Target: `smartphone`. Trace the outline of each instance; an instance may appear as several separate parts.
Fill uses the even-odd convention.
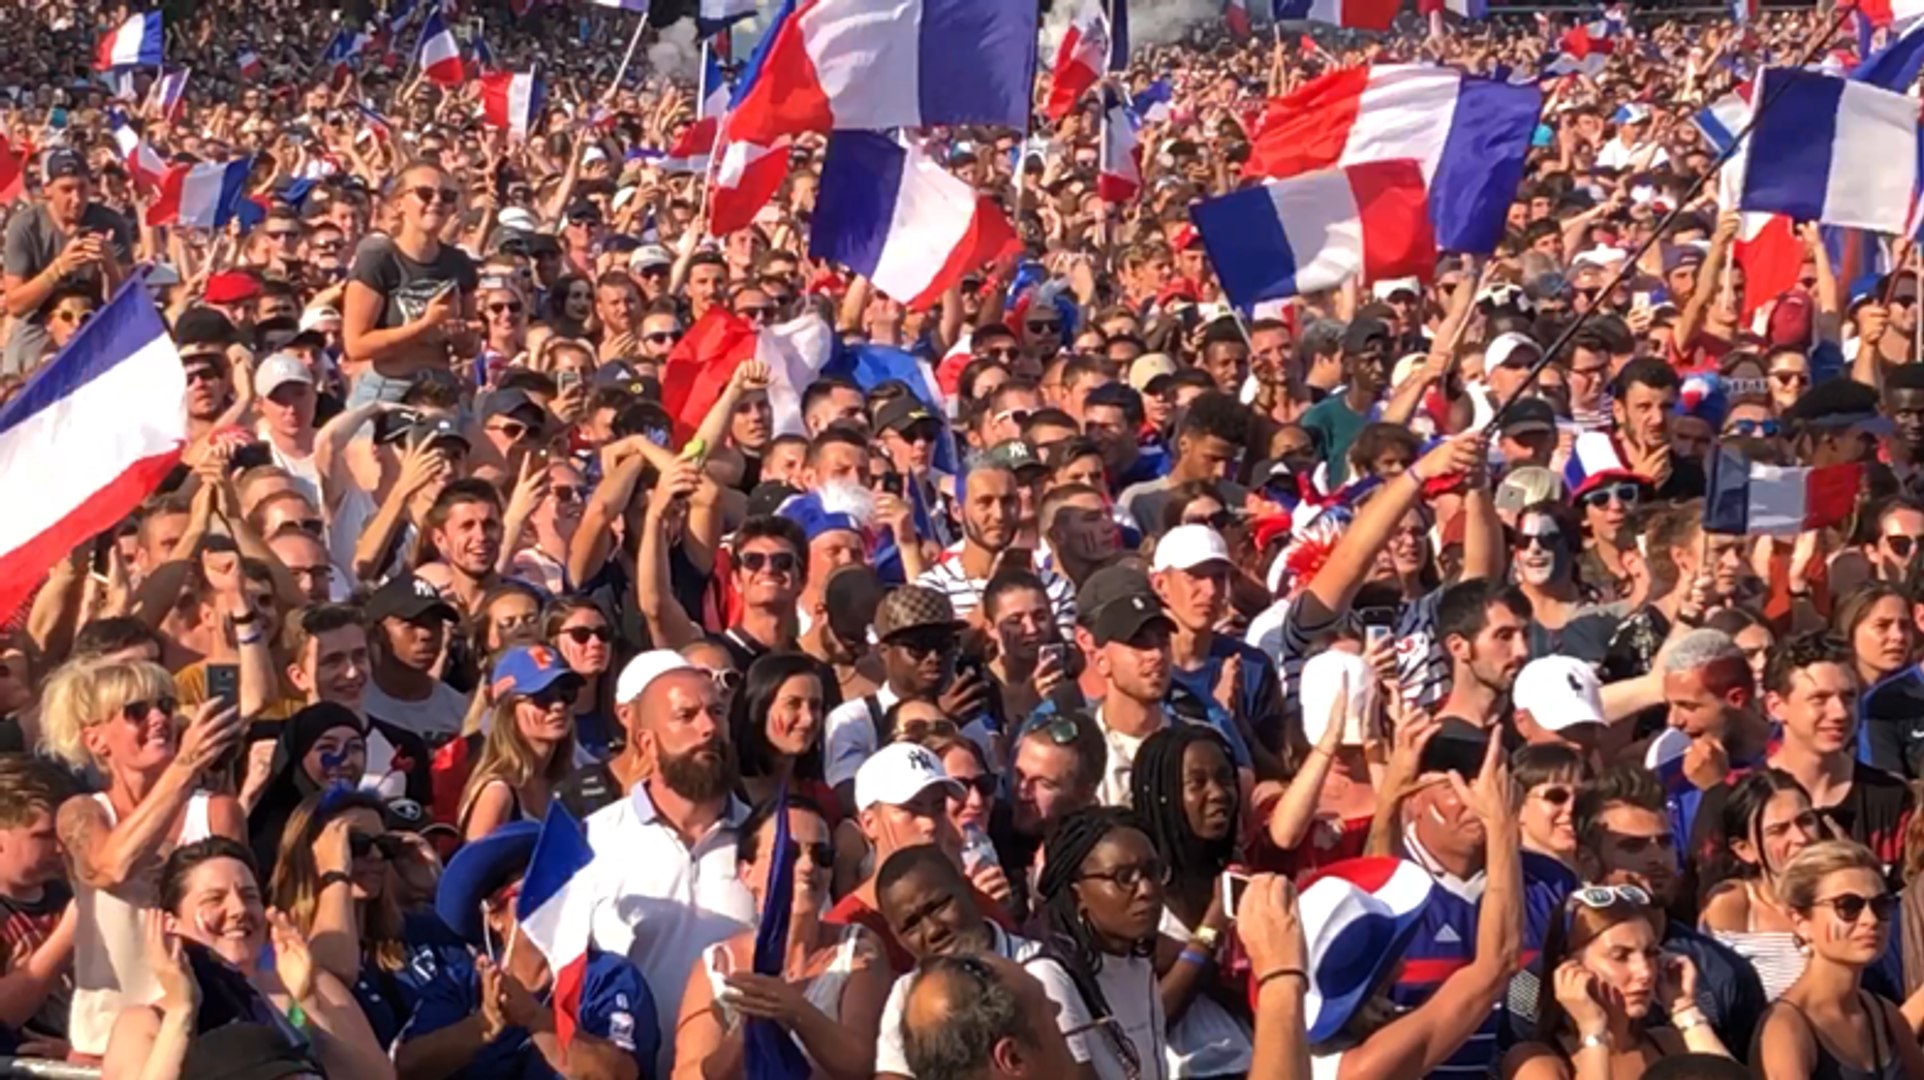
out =
[[[1054,665],[1060,669],[1062,665],[1066,649],[1065,645],[1059,644],[1046,644],[1039,647],[1038,652],[1038,666]]]
[[[1393,633],[1392,628],[1386,625],[1367,625],[1363,628],[1366,646],[1375,647],[1380,643],[1389,640]]]
[[[1238,918],[1239,908],[1250,881],[1249,876],[1232,870],[1224,870],[1220,877],[1219,885],[1224,913],[1232,922]]]
[[[882,474],[880,479],[879,490],[885,493],[900,497],[904,494],[904,483],[902,474],[893,471]]]
[[[205,668],[207,689],[206,696],[208,700],[219,699],[228,706],[238,705],[238,664],[208,664]]]
[[[556,375],[556,384],[559,392],[565,393],[574,387],[579,385],[581,381],[581,375],[579,371],[574,369],[560,369]]]

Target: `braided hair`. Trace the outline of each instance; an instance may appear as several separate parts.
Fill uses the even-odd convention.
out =
[[[1176,880],[1214,879],[1234,859],[1238,837],[1235,819],[1241,818],[1238,804],[1229,831],[1220,838],[1206,839],[1194,833],[1183,805],[1184,759],[1189,746],[1207,743],[1217,746],[1233,767],[1234,758],[1225,738],[1211,726],[1183,723],[1160,729],[1141,744],[1134,759],[1131,778],[1132,806],[1159,856],[1170,866]],[[1240,786],[1232,786],[1232,796],[1240,803]]]
[[[1093,807],[1072,812],[1060,820],[1045,840],[1043,865],[1036,888],[1041,901],[1040,920],[1046,954],[1059,962],[1071,979],[1100,1030],[1109,1038],[1130,1075],[1139,1075],[1143,1063],[1139,1052],[1118,1024],[1097,980],[1105,952],[1084,915],[1076,889],[1084,862],[1102,840],[1115,830],[1129,828],[1149,833],[1131,811],[1107,807]],[[1149,956],[1154,946],[1154,938],[1136,944],[1131,955]]]

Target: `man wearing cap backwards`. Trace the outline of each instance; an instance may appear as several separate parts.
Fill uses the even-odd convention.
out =
[[[935,565],[917,578],[917,583],[945,594],[959,619],[970,620],[980,606],[983,592],[1005,554],[1014,550],[1021,517],[1020,483],[1011,467],[998,461],[986,461],[973,467],[960,480],[964,539],[945,549]],[[1059,624],[1067,633],[1075,619],[1075,603],[1068,581],[1051,570],[1039,570]]]
[[[1580,660],[1562,656],[1544,656],[1527,663],[1515,678],[1512,690],[1515,730],[1527,745],[1565,745],[1585,757],[1593,769],[1598,766],[1598,742],[1607,721],[1601,697],[1601,687],[1592,665]]]
[[[432,586],[409,573],[394,576],[371,596],[366,605],[374,661],[371,680],[365,689],[363,701],[367,713],[399,723],[436,746],[457,734],[466,718],[467,700],[434,675],[451,624],[459,619],[458,611]]]
[[[854,795],[859,827],[873,849],[874,866],[884,866],[898,851],[930,844],[960,870],[962,840],[948,812],[949,800],[963,798],[964,786],[949,777],[936,753],[913,742],[892,742],[866,759],[855,776]],[[879,909],[876,874],[872,874],[839,901],[825,918],[824,922],[864,926],[879,935],[892,967],[899,975],[915,962]],[[965,875],[976,906],[1004,924],[1008,919],[996,897],[1009,898],[1010,886],[999,866],[986,859]]]
[[[652,987],[681,987],[702,950],[754,925],[755,902],[736,874],[738,828],[751,809],[732,795],[739,777],[727,719],[712,677],[671,650],[652,650],[633,658],[616,679],[617,711],[629,736],[626,750],[611,766],[626,792],[586,818],[587,837],[597,856],[594,867],[603,900],[593,914],[594,941],[601,948],[625,954]],[[655,999],[661,1042],[658,1076],[665,1075],[674,1058],[674,1031],[680,993],[661,993]]]
[[[1232,564],[1223,537],[1207,525],[1183,525],[1171,530],[1157,542],[1151,568],[1151,583],[1172,623],[1172,691],[1203,708],[1210,723],[1226,736],[1240,767],[1253,769],[1260,778],[1280,778],[1284,772],[1274,752],[1282,743],[1282,703],[1274,663],[1259,650],[1214,630],[1228,610]]]
[[[93,183],[82,157],[71,149],[53,149],[44,157],[42,197],[8,219],[4,244],[4,265],[0,272],[0,290],[5,314],[15,321],[0,364],[0,371],[19,374],[41,358],[48,341],[45,321],[51,297],[63,286],[87,286],[104,303],[119,284],[132,260],[133,231],[128,222],[92,199]]]
[[[395,1051],[396,1069],[401,1075],[476,1080],[484,1078],[590,1076],[630,1080],[654,1074],[663,1039],[657,997],[637,967],[621,956],[590,946],[576,1014],[578,1027],[565,1049],[558,1040],[552,998],[555,974],[539,949],[521,935],[515,912],[541,825],[534,822],[514,822],[462,847],[450,860],[435,892],[435,913],[475,954],[444,948],[436,951],[445,968],[434,978],[422,981],[415,1013]]]

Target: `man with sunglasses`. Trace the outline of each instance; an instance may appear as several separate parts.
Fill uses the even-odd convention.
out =
[[[174,322],[173,335],[186,374],[187,390],[186,398],[187,432],[190,441],[197,441],[210,432],[222,418],[233,402],[228,350],[237,340],[235,329],[225,316],[210,308],[196,307],[186,311]]]
[[[860,765],[894,736],[885,717],[901,700],[936,702],[948,717],[972,717],[988,702],[988,688],[979,672],[958,673],[954,660],[959,651],[962,626],[948,598],[938,590],[913,584],[896,588],[883,597],[875,611],[873,630],[885,675],[876,692],[834,707],[826,717],[824,740],[824,775],[849,807],[854,805],[853,785]]]
[[[516,475],[525,456],[542,445],[549,421],[549,412],[524,389],[497,389],[481,398],[476,409],[480,437],[468,440],[477,450],[471,461],[473,466],[489,465],[501,469],[509,478]]]

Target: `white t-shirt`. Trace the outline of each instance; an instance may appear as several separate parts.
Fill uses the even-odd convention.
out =
[[[364,689],[363,710],[367,715],[389,722],[426,738],[459,734],[466,718],[468,702],[462,695],[437,679],[428,698],[421,701],[405,701],[388,696],[371,678]]]
[[[878,749],[875,723],[865,696],[843,702],[829,713],[826,720],[824,764],[825,779],[831,787],[852,781],[861,764]],[[880,710],[884,713],[901,699],[885,681],[873,694]]]
[[[1067,1033],[1088,1027],[1089,1020],[1086,1008],[1066,971],[1054,960],[1040,957],[1041,944],[1006,932],[991,922],[989,926],[994,938],[992,949],[996,954],[1019,964],[1040,981],[1048,997],[1059,1006],[1058,1029],[1064,1033],[1073,1059],[1079,1063],[1090,1061],[1089,1041],[1094,1033],[1085,1030],[1071,1036]],[[886,1000],[878,1034],[875,1067],[876,1074],[897,1074],[913,1078],[907,1062],[901,1031],[901,1021],[907,993],[915,977],[913,973],[897,977]]]

